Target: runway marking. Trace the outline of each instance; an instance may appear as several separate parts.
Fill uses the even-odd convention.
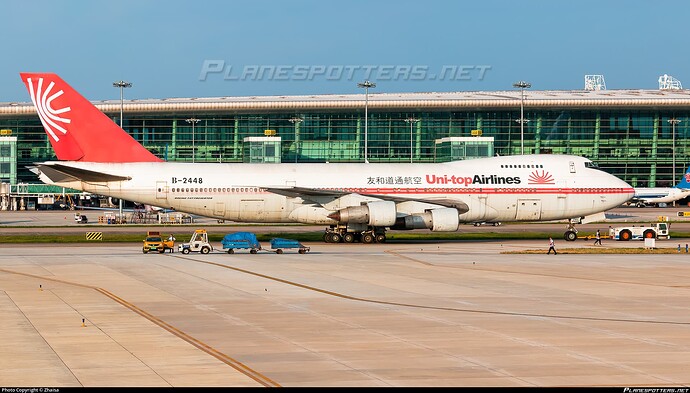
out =
[[[140,315],[174,335],[206,353],[214,357],[264,386],[269,387],[280,387],[281,385],[255,370],[252,369],[241,362],[219,351],[199,340],[191,336],[147,312],[108,291],[102,288],[84,284],[26,273],[18,272],[0,268],[0,272],[25,276],[41,280],[51,281],[73,286],[94,290]]]
[[[315,292],[343,299],[368,303],[411,308],[483,314],[513,316],[537,318],[549,318],[571,320],[596,321],[656,324],[690,326],[690,322],[670,321],[625,319],[619,318],[605,318],[574,316],[550,314],[542,314],[487,310],[470,309],[436,306],[431,306],[371,299],[348,295],[295,282],[236,267],[208,261],[200,260],[190,257],[170,255],[170,257],[216,266],[274,281]]]

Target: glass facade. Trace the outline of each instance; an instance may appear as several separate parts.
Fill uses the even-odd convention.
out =
[[[299,113],[236,113],[184,111],[124,114],[124,129],[156,155],[168,161],[191,161],[194,153],[194,162],[246,162],[245,138],[264,136],[264,130],[274,130],[281,141],[280,158],[282,162],[364,162],[365,123],[362,110],[328,110]],[[591,159],[604,169],[637,187],[673,186],[688,166],[690,117],[690,110],[626,109],[566,109],[562,110],[525,108],[524,144],[525,153],[564,154],[580,155]],[[369,162],[411,162],[439,162],[448,160],[442,151],[437,151],[437,140],[450,137],[470,137],[473,130],[482,130],[482,137],[494,137],[494,153],[501,156],[521,153],[520,109],[475,110],[449,111],[445,109],[417,111],[387,111],[370,109],[367,131]],[[17,182],[37,183],[38,179],[25,167],[37,161],[56,159],[37,115],[1,115],[0,129],[9,129],[17,139]],[[184,120],[192,116],[201,120],[193,127]],[[412,126],[404,120],[411,117],[418,119]],[[119,113],[111,113],[112,120],[119,123]],[[668,120],[674,118],[681,121],[674,127]]]

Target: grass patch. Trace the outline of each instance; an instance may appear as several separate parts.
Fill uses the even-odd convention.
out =
[[[585,244],[594,240],[578,240],[574,243],[566,242],[563,238],[563,232],[461,232],[440,233],[415,231],[416,232],[402,232],[392,231],[387,233],[387,241],[394,242],[454,242],[477,241],[518,240],[542,240],[546,243],[549,237],[553,237],[559,244]],[[52,232],[48,233],[44,231],[13,233],[9,230],[0,235],[0,243],[11,244],[52,243],[142,243],[149,228],[131,228],[131,232],[103,232],[103,241],[86,241],[86,232],[101,232],[96,228],[84,228],[83,233],[60,233],[61,227],[51,227]],[[256,233],[257,239],[261,242],[267,242],[276,237],[296,240],[302,242],[323,242],[323,230],[309,232],[283,233],[279,232],[263,233]],[[157,228],[165,238],[170,232],[174,233],[178,243],[188,241],[195,229],[165,227],[167,228]],[[227,233],[242,232],[242,228],[216,228],[208,230],[209,241],[219,243]],[[672,240],[660,240],[675,245],[674,241],[681,242],[683,247],[690,237],[690,233],[671,232]],[[568,249],[564,248],[558,253],[575,253],[579,248]],[[590,253],[605,253],[608,248],[604,247],[595,249]],[[676,248],[668,248],[674,252],[678,252]],[[539,249],[529,253],[541,253]],[[604,240],[605,244],[612,240]]]

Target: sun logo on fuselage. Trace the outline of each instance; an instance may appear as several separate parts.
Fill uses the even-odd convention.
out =
[[[553,177],[547,172],[543,170],[539,173],[540,171],[536,170],[530,174],[528,180],[528,184],[555,184]]]
[[[58,116],[64,113],[71,111],[71,107],[66,107],[58,109],[52,108],[52,102],[65,93],[62,89],[51,95],[50,94],[56,83],[51,82],[43,92],[43,78],[39,78],[35,92],[31,77],[27,79],[30,96],[35,106],[40,119],[48,135],[55,141],[59,141],[58,131],[64,135],[68,131],[57,123],[70,124],[72,119]]]

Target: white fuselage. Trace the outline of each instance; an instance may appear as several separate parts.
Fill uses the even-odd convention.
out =
[[[573,218],[605,211],[626,202],[634,194],[631,186],[610,174],[588,166],[589,160],[575,156],[543,155],[497,157],[436,164],[366,164],[362,163],[274,164],[169,163],[112,163],[58,162],[62,165],[132,178],[124,181],[97,182],[75,181],[54,183],[75,189],[173,209],[183,212],[239,222],[298,222],[316,224],[331,224],[336,223],[328,214],[343,208],[378,200],[395,200],[398,215],[414,214],[458,201],[469,209],[460,215],[460,222],[495,221],[534,221]],[[301,195],[280,194],[267,191],[297,189],[315,191]],[[317,195],[323,190],[343,191],[341,196]]]
[[[633,199],[642,201],[646,203],[670,203],[690,196],[690,189],[683,189],[675,187],[657,187],[655,188],[635,188],[635,191]]]

